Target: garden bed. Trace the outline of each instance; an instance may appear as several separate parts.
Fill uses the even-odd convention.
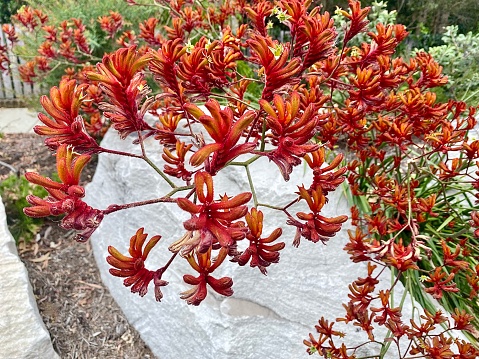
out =
[[[73,234],[59,228],[57,223],[46,220],[31,243],[21,242],[18,247],[19,255],[27,268],[40,313],[49,332],[55,349],[62,358],[155,358],[139,336],[135,329],[130,325],[102,282],[89,244],[81,244],[73,241]],[[21,176],[27,171],[37,171],[44,175],[51,175],[55,170],[55,158],[43,144],[43,139],[34,134],[7,134],[0,141],[0,157],[2,161],[14,167]],[[92,178],[96,165],[96,158],[84,171],[82,179],[86,183]],[[11,174],[11,170],[4,166],[0,166],[0,182]]]

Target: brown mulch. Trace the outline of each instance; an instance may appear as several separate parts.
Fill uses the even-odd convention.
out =
[[[130,359],[143,358],[155,358],[134,328],[130,325],[102,282],[89,244],[81,244],[73,241],[73,233],[64,230],[51,220],[47,220],[37,234],[35,241],[28,243],[21,242],[18,247],[19,255],[26,266],[41,315],[51,336],[54,348],[61,358],[109,359],[126,358]],[[55,158],[45,146],[40,136],[27,134],[9,134],[0,139],[0,160],[14,167],[21,175],[28,171],[33,171],[49,176],[55,171]],[[90,181],[97,165],[94,158],[84,171],[82,178],[84,182]],[[0,165],[0,182],[12,172],[6,167]]]

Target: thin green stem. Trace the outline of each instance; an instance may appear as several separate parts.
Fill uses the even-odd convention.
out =
[[[263,152],[265,149],[265,140],[267,127],[266,125],[266,121],[263,121],[262,132],[261,143],[260,147],[260,151]]]
[[[227,94],[225,95],[213,93],[212,94],[211,92],[210,97],[216,97],[226,99],[229,101],[236,101],[256,111],[259,110],[259,106],[254,106],[250,103],[248,103],[233,96]]]
[[[260,206],[273,209],[281,211],[283,211],[283,208],[281,207],[271,205],[263,203],[257,203],[257,207],[261,207]]]
[[[168,177],[165,173],[154,164],[148,157],[144,156],[143,159],[146,162],[165,180],[170,186],[172,188],[178,188]]]
[[[153,168],[172,188],[177,188],[177,187],[167,176],[164,172],[160,169],[150,160],[146,154],[146,152],[141,134],[141,133],[138,129],[138,138],[140,145],[142,154],[141,158]]]
[[[255,207],[259,206],[258,205],[258,202],[257,197],[252,179],[250,171],[248,166],[245,166],[245,168],[247,175],[248,180],[250,188],[252,194]]]
[[[248,160],[243,162],[239,162],[233,161],[230,162],[226,165],[239,166],[245,166],[245,167],[251,164],[257,160],[262,156],[258,155],[255,155]]]

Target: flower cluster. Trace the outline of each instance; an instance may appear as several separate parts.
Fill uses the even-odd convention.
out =
[[[77,231],[76,240],[83,242],[87,240],[102,221],[104,214],[101,210],[93,209],[80,199],[85,196],[85,189],[79,185],[81,172],[90,159],[90,156],[86,154],[80,155],[74,152],[73,148],[63,144],[57,150],[57,166],[58,176],[61,182],[56,182],[50,179],[31,172],[26,173],[26,177],[30,182],[41,186],[45,188],[49,195],[46,199],[42,199],[32,195],[27,196],[27,201],[32,206],[24,209],[25,214],[35,218],[42,217],[63,215],[60,226],[65,229],[73,229]]]
[[[107,261],[112,267],[111,274],[125,278],[124,284],[143,297],[152,281],[157,301],[162,299],[161,287],[167,284],[161,276],[182,257],[197,274],[184,274],[183,281],[192,287],[180,295],[190,305],[200,305],[210,289],[224,296],[233,295],[233,278],[217,276],[217,269],[231,262],[258,268],[265,275],[271,264],[279,262],[285,243],[276,241],[285,232],[279,227],[264,237],[262,224],[268,220],[259,207],[264,206],[284,214],[283,228],[290,226],[297,232],[290,242],[299,247],[302,237],[312,242],[330,242],[340,231],[348,216],[326,217],[323,212],[329,194],[343,184],[354,205],[350,211],[354,229],[345,248],[353,262],[367,262],[367,275],[352,282],[344,317],[336,320],[350,323],[367,334],[370,344],[375,342],[375,329],[382,325],[390,331],[379,357],[391,344],[409,340],[406,356],[471,358],[479,352],[465,341],[448,339],[446,332],[455,329],[472,332],[479,327],[477,244],[479,216],[472,203],[479,200],[476,165],[479,161],[479,141],[467,137],[476,124],[475,109],[461,102],[440,103],[431,89],[447,82],[438,63],[429,54],[419,53],[407,60],[393,55],[408,33],[402,25],[377,25],[360,47],[352,49],[348,42],[367,28],[369,8],[362,8],[358,0],[349,0],[349,10],[337,11],[349,23],[341,35],[328,13],[304,0],[254,1],[225,1],[220,9],[177,0],[161,2],[169,6],[171,21],[162,27],[155,17],[140,24],[139,35],[124,29],[123,17],[115,11],[98,19],[101,27],[119,48],[103,57],[96,67],[85,65],[80,72],[69,69],[61,83],[40,100],[46,113],[38,115],[43,124],[34,129],[56,153],[61,183],[29,173],[27,179],[48,189],[48,198],[30,197],[26,213],[33,216],[64,215],[61,226],[78,230],[82,240],[89,236],[105,215],[133,207],[155,203],[175,205],[192,216],[181,224],[186,233],[179,239],[164,238],[172,257],[160,269],[146,270],[145,259],[161,237],[155,236],[144,246],[147,236],[141,228],[130,240],[129,257],[110,246]],[[92,154],[105,152],[145,161],[172,190],[158,199],[115,205],[103,210],[92,209],[81,200],[85,191],[79,185],[79,174]],[[89,58],[90,49],[82,22],[75,19],[56,28],[46,26],[47,18],[25,6],[17,18],[31,32],[41,27],[46,39],[39,52],[43,59],[24,67],[26,81],[33,80],[37,66],[47,69],[51,60],[60,57],[73,63]],[[294,199],[284,207],[258,200],[248,166],[263,157],[275,164],[286,182],[295,168],[304,165],[309,182],[298,183]],[[322,318],[316,328],[318,339],[312,333],[305,342],[308,352],[336,358],[354,358],[359,347],[348,347],[342,333],[332,329],[335,323]],[[430,295],[441,302],[453,319],[453,323],[439,311],[430,311],[406,324],[403,320],[401,306],[392,304],[393,291],[400,280],[422,304]],[[215,196],[215,176],[232,165],[246,168],[249,191]],[[136,154],[104,149],[91,136],[104,132],[103,114],[120,137],[139,145]],[[146,138],[156,139],[164,164],[151,161],[143,143]],[[380,275],[389,268],[396,279],[389,289],[378,289]],[[269,33],[274,21],[287,30],[281,41]],[[227,25],[230,16],[246,21],[233,28]],[[447,328],[442,333],[432,334],[439,323]],[[147,112],[157,121],[147,121]]]
[[[162,237],[160,236],[155,236],[151,238],[143,248],[147,235],[143,233],[144,228],[140,228],[135,235],[131,237],[130,242],[129,253],[131,257],[126,256],[120,253],[116,248],[109,246],[108,251],[110,254],[106,260],[113,268],[109,270],[111,275],[125,278],[124,285],[131,288],[132,293],[138,293],[141,297],[147,293],[149,284],[153,279],[155,287],[155,296],[157,301],[161,301],[162,297],[161,287],[165,286],[169,283],[160,278],[165,269],[161,268],[154,272],[146,269],[144,263],[147,258],[149,253]]]

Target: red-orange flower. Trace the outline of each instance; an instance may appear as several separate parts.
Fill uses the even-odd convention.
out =
[[[454,328],[460,330],[468,331],[472,333],[474,333],[474,326],[470,323],[475,319],[474,316],[468,313],[463,309],[456,308],[455,307],[454,312],[451,316],[454,320]]]
[[[299,74],[301,71],[301,60],[297,57],[288,61],[290,49],[286,46],[280,44],[271,40],[271,38],[253,34],[249,40],[249,44],[253,52],[253,61],[258,63],[262,66],[265,77],[265,86],[262,93],[262,100],[271,101],[274,93],[280,90],[283,86],[295,84],[299,82]]]
[[[169,164],[165,164],[164,169],[165,173],[175,177],[180,178],[185,181],[189,181],[191,179],[192,173],[185,168],[185,159],[186,155],[192,146],[192,144],[187,145],[181,141],[177,141],[176,144],[175,151],[171,151],[165,146],[163,150],[162,158]]]
[[[271,1],[260,1],[255,3],[250,6],[245,7],[244,10],[248,16],[252,21],[255,28],[262,36],[267,36],[267,33],[265,25],[265,21],[267,17],[271,14],[273,7]]]
[[[232,222],[244,216],[247,212],[247,208],[245,205],[252,197],[252,193],[243,193],[229,199],[226,195],[219,200],[214,201],[213,181],[211,175],[205,172],[197,172],[194,178],[197,198],[201,204],[196,204],[185,198],[178,198],[177,203],[180,208],[192,214],[192,218],[184,222],[185,229],[189,231],[200,231],[200,237],[198,243],[198,253],[205,253],[213,245],[218,243],[223,247],[228,248],[233,245],[236,239],[245,237],[243,231],[232,226]]]
[[[124,139],[129,133],[145,130],[154,130],[151,126],[144,121],[144,115],[154,100],[154,97],[144,100],[150,91],[144,78],[144,74],[141,71],[146,65],[150,58],[150,55],[140,55],[134,46],[127,49],[123,48],[118,50],[112,54],[104,56],[102,62],[97,65],[97,72],[88,72],[88,78],[93,81],[98,81],[101,89],[110,101],[101,103],[100,107],[104,112],[104,116],[108,118],[113,123],[113,127],[120,132],[120,137]]]
[[[252,208],[251,212],[246,214],[245,218],[248,225],[249,230],[245,237],[250,241],[250,243],[247,249],[234,257],[232,261],[237,263],[241,266],[243,266],[251,260],[250,265],[252,267],[258,267],[262,273],[266,275],[267,271],[266,268],[272,263],[276,263],[280,260],[280,255],[279,251],[283,249],[286,243],[282,242],[273,244],[269,244],[281,236],[282,232],[281,228],[276,228],[267,238],[261,238],[263,227],[263,213],[255,208]]]
[[[90,152],[90,153],[99,151],[99,147],[96,142],[87,132],[82,118],[79,113],[82,102],[85,96],[84,91],[87,85],[77,85],[75,80],[62,80],[58,87],[52,87],[50,91],[50,99],[46,96],[42,96],[40,101],[44,109],[51,117],[51,118],[42,113],[38,113],[38,117],[44,125],[39,125],[34,127],[34,131],[39,135],[48,136],[44,143],[53,149],[65,144],[74,146],[77,151]]]
[[[386,290],[381,290],[379,293],[379,298],[381,301],[381,307],[377,308],[371,308],[371,311],[377,313],[373,321],[376,322],[380,325],[384,325],[389,319],[397,323],[401,323],[401,315],[402,317],[401,307],[391,308],[389,300],[390,296],[390,290],[388,289]]]
[[[298,187],[300,198],[306,201],[312,213],[297,212],[296,216],[301,220],[306,221],[305,223],[302,223],[290,218],[287,223],[296,226],[302,236],[313,242],[321,241],[325,243],[341,229],[342,224],[349,218],[345,215],[329,218],[321,215],[320,213],[326,202],[326,197],[324,196],[320,187],[309,191],[302,187]]]
[[[157,301],[161,301],[162,295],[159,288],[168,284],[168,282],[161,280],[162,270],[154,271],[146,269],[144,263],[148,256],[151,250],[158,242],[162,237],[158,235],[153,237],[144,245],[148,235],[143,233],[144,228],[140,228],[130,240],[129,253],[131,257],[126,256],[120,253],[116,248],[109,246],[107,251],[111,254],[106,259],[108,263],[114,267],[109,270],[110,274],[119,277],[127,277],[124,281],[124,285],[131,288],[131,293],[138,293],[141,297],[147,293],[149,283],[154,279],[155,289],[155,296]]]
[[[334,22],[330,17],[328,12],[322,15],[318,14],[315,16],[304,16],[304,25],[300,29],[300,40],[302,36],[305,40],[303,43],[303,49],[299,55],[296,50],[298,46],[295,46],[295,56],[303,57],[302,70],[306,70],[311,66],[319,61],[323,60],[334,54],[335,50],[335,42],[337,38],[337,33],[334,26]]]
[[[310,142],[315,132],[316,127],[322,118],[322,117],[315,112],[315,106],[311,103],[301,114],[300,107],[300,96],[298,92],[293,92],[290,100],[285,102],[280,95],[274,95],[274,104],[275,108],[267,101],[263,99],[259,101],[262,108],[267,114],[266,121],[268,126],[272,132],[272,144],[277,148],[267,153],[267,157],[278,166],[285,180],[289,180],[289,176],[293,168],[301,163],[301,157],[304,157],[307,153],[312,152],[318,149],[319,145]]]
[[[327,196],[327,193],[335,190],[345,179],[344,175],[347,170],[347,167],[340,168],[333,172],[334,169],[339,167],[344,157],[343,154],[338,154],[330,163],[325,165],[325,150],[323,146],[321,148],[304,156],[304,158],[308,165],[313,171],[313,181],[311,188],[321,187],[323,194]]]
[[[6,35],[9,42],[14,43],[18,41],[18,38],[16,34],[15,28],[13,25],[9,24],[3,24],[2,26],[2,30]]]
[[[354,0],[349,0],[350,13],[343,10],[341,12],[342,15],[349,19],[351,23],[348,27],[347,31],[343,40],[344,45],[355,36],[359,33],[365,29],[369,22],[367,19],[367,16],[370,10],[370,7],[361,8],[361,4],[360,1]]]
[[[199,166],[205,163],[205,170],[214,175],[230,161],[242,154],[250,152],[256,147],[256,141],[242,144],[237,144],[242,135],[244,130],[250,125],[256,114],[252,111],[248,111],[237,119],[230,107],[226,107],[222,109],[217,101],[209,99],[205,106],[212,116],[206,115],[203,111],[193,104],[185,104],[185,109],[199,121],[210,135],[215,142],[202,147],[191,157],[190,162],[193,166]]]
[[[85,154],[81,155],[74,153],[73,148],[62,145],[58,148],[57,155],[57,171],[61,182],[59,183],[35,173],[29,172],[25,175],[29,181],[45,188],[49,194],[48,198],[42,199],[33,195],[27,196],[27,201],[33,206],[24,208],[24,213],[28,216],[36,218],[52,215],[56,216],[65,214],[60,224],[62,228],[80,231],[75,238],[78,241],[86,241],[99,225],[104,215],[102,211],[94,209],[81,200],[85,193],[84,189],[79,184],[81,171],[90,159],[90,156]]]
[[[175,40],[171,40],[164,42],[158,51],[150,51],[150,55],[152,56],[149,66],[150,71],[154,74],[155,78],[163,87],[166,93],[161,96],[172,96],[177,99],[182,101],[182,99],[184,89],[180,84],[177,77],[177,67],[176,63],[186,52],[186,47],[182,46],[182,39],[177,39]]]
[[[160,33],[157,32],[156,27],[159,21],[157,18],[150,18],[146,20],[139,24],[140,33],[138,37],[143,39],[150,45],[156,47],[161,46],[164,40]]]
[[[207,292],[207,284],[218,293],[225,296],[231,296],[233,292],[232,288],[233,282],[230,277],[225,277],[217,279],[210,275],[224,260],[228,252],[227,248],[222,247],[218,255],[213,262],[211,255],[211,248],[204,253],[197,252],[194,254],[190,253],[187,258],[188,261],[194,270],[195,270],[199,273],[198,277],[187,274],[182,277],[187,284],[193,285],[194,287],[182,293],[181,298],[187,301],[188,304],[197,306],[206,298]]]
[[[447,274],[441,267],[437,267],[433,273],[429,274],[429,276],[425,281],[434,285],[425,289],[426,292],[431,294],[435,299],[441,299],[444,291],[447,292],[458,292],[459,288],[456,287],[456,283],[453,282],[454,277],[454,273]]]

